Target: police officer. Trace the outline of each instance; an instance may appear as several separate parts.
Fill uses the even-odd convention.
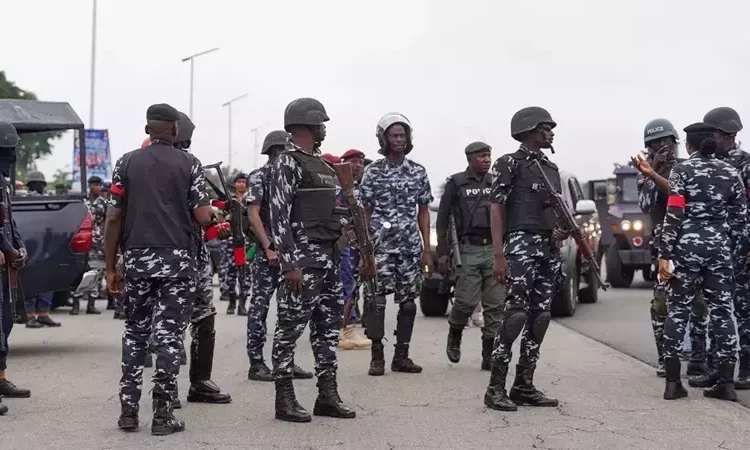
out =
[[[558,167],[543,154],[542,149],[551,149],[556,123],[545,109],[538,107],[527,107],[516,112],[511,120],[511,136],[522,144],[516,152],[503,155],[496,160],[492,169],[493,181],[491,190],[492,230],[494,257],[494,274],[497,281],[506,284],[508,290],[503,319],[496,337],[492,360],[491,377],[484,399],[485,405],[493,409],[504,411],[515,411],[518,403],[533,406],[558,406],[558,400],[546,396],[533,385],[533,378],[539,357],[540,348],[550,321],[550,303],[562,279],[562,264],[558,244],[570,234],[556,224],[555,212],[549,203],[549,193],[545,191],[542,176],[533,160],[537,160],[556,190],[561,193],[561,181]],[[505,388],[508,366],[511,360],[511,346],[523,330],[521,347],[514,383],[508,395]]]
[[[691,158],[674,166],[669,178],[669,196],[659,250],[659,275],[669,283],[667,300],[669,316],[665,325],[664,348],[666,375],[664,399],[671,400],[688,396],[680,380],[680,352],[688,316],[688,309],[696,290],[701,290],[710,309],[710,328],[712,332],[712,351],[717,372],[714,385],[704,391],[704,396],[733,401],[737,400],[733,379],[735,370],[737,337],[732,315],[733,277],[732,247],[747,245],[747,200],[744,186],[737,170],[727,163],[714,157],[720,143],[713,138],[714,127],[704,123],[695,123],[685,128],[687,149]]]
[[[231,315],[235,314],[235,308],[239,316],[247,316],[246,299],[238,297],[237,286],[239,279],[240,271],[245,269],[237,267],[234,262],[234,252],[231,239],[222,240],[222,253],[219,271],[220,271],[220,289],[222,293],[229,301],[226,314]],[[243,173],[239,173],[234,178],[233,183],[234,191],[231,195],[239,200],[244,206],[247,189],[246,181],[247,175]],[[249,295],[249,279],[246,273],[242,275],[241,280],[244,285],[244,289],[245,296]],[[225,219],[230,222],[231,217],[227,216]]]
[[[667,205],[667,198],[669,191],[669,175],[673,167],[678,163],[677,152],[677,143],[679,136],[671,122],[661,117],[647,123],[644,129],[644,144],[647,150],[646,165],[641,157],[631,158],[634,167],[640,171],[636,181],[639,195],[639,206],[644,213],[649,215],[652,226],[651,234],[652,238],[651,250],[655,269],[658,256],[658,246]],[[688,375],[693,376],[703,375],[706,370],[706,322],[707,310],[701,294],[697,292],[690,318],[692,325],[690,330],[691,346],[691,358],[688,367]],[[654,286],[654,292],[650,307],[651,322],[657,350],[658,361],[657,376],[665,377],[663,346],[663,336],[667,313],[666,284],[657,282]]]
[[[424,270],[430,270],[432,259],[429,245],[422,245],[430,242],[430,219],[428,205],[434,200],[426,170],[423,166],[406,157],[413,148],[413,127],[404,115],[395,112],[384,115],[376,125],[376,136],[380,145],[379,153],[385,157],[374,162],[365,169],[360,190],[360,199],[367,213],[371,235],[378,231],[384,221],[390,222],[393,228],[376,253],[377,277],[376,289],[367,313],[366,334],[372,341],[369,376],[383,376],[385,369],[383,340],[385,333],[385,318],[386,296],[392,293],[399,306],[395,333],[396,341],[391,370],[406,373],[421,373],[422,367],[414,363],[409,357],[409,350],[417,309],[415,301],[419,295]]]
[[[454,220],[460,249],[461,267],[456,274],[455,298],[449,319],[449,330],[446,351],[449,360],[454,363],[459,362],[461,354],[460,346],[464,327],[479,303],[483,304],[485,321],[482,330],[482,370],[489,370],[494,338],[500,328],[505,288],[493,278],[493,261],[490,213],[490,190],[492,183],[492,176],[489,172],[491,161],[491,147],[483,142],[474,142],[466,146],[465,153],[469,165],[465,171],[454,174],[447,179],[444,192],[441,198],[436,225],[437,237],[438,268],[444,274],[448,274],[451,261],[449,242],[450,236],[450,215]]]
[[[195,222],[195,227],[197,254],[197,263],[196,290],[190,306],[190,331],[191,335],[189,376],[190,386],[187,397],[187,402],[195,402],[219,404],[231,403],[231,395],[222,392],[216,383],[211,380],[216,337],[215,326],[216,309],[213,304],[213,289],[212,285],[213,273],[208,250],[206,246],[206,234],[211,235],[215,232],[218,237],[220,228],[218,224],[212,225],[206,230]],[[188,152],[191,145],[192,136],[195,126],[187,115],[181,112],[178,124],[178,132],[174,147]],[[184,352],[184,341],[180,351]],[[227,236],[229,231],[225,229]]]
[[[41,171],[33,170],[28,172],[26,179],[26,186],[28,191],[28,195],[33,196],[44,195],[44,190],[47,184],[44,174]]]
[[[336,209],[335,173],[332,167],[318,155],[318,149],[325,136],[325,122],[330,119],[320,101],[310,98],[299,98],[288,104],[284,114],[284,129],[292,135],[283,154],[278,156],[273,164],[273,176],[270,181],[270,220],[276,252],[285,281],[279,288],[277,299],[277,324],[274,336],[272,357],[276,387],[276,419],[295,422],[308,422],[312,418],[296,399],[293,384],[293,362],[296,343],[308,322],[315,361],[315,374],[318,379],[318,394],[312,414],[342,418],[355,418],[355,411],[343,403],[336,388],[338,328],[343,310],[342,286],[339,278],[338,257],[334,252],[335,244],[342,236],[341,212]]]
[[[261,381],[274,381],[273,375],[264,360],[263,351],[267,333],[266,324],[270,300],[279,287],[281,280],[278,256],[272,241],[270,210],[269,183],[272,178],[271,171],[275,160],[284,150],[290,135],[285,130],[276,130],[269,133],[264,139],[261,154],[268,157],[267,163],[249,174],[247,180],[247,195],[245,199],[248,210],[248,218],[256,243],[262,251],[257,252],[250,266],[251,287],[248,291],[249,303],[247,329],[247,351],[250,364],[247,379]],[[304,370],[295,364],[292,364],[292,374],[294,379],[309,379],[313,377],[312,373]]]
[[[138,413],[142,382],[142,374],[149,338],[153,334],[157,359],[154,373],[152,434],[163,435],[184,430],[185,424],[173,416],[173,408],[177,395],[177,382],[182,336],[195,290],[197,248],[194,221],[204,227],[212,225],[212,212],[206,190],[204,173],[200,162],[191,154],[174,148],[180,116],[176,109],[166,103],[148,107],[146,131],[150,136],[150,146],[127,153],[118,159],[113,172],[111,197],[106,226],[106,262],[108,287],[114,296],[122,292],[122,281],[116,270],[117,249],[122,248],[125,265],[126,320],[122,343],[122,377],[120,383],[121,414],[117,424],[122,430],[133,431],[138,428]]]
[[[739,369],[735,384],[736,389],[745,390],[750,388],[750,268],[748,268],[748,255],[750,247],[736,246],[733,250],[735,254],[733,261],[735,262],[734,273],[735,286],[734,299],[734,315],[736,320],[740,346],[739,359]],[[739,173],[746,188],[750,188],[750,154],[740,149],[736,141],[736,136],[743,128],[739,114],[731,107],[718,107],[708,112],[704,117],[703,122],[715,127],[714,138],[718,143],[716,157],[732,165]],[[717,374],[715,370],[706,376],[689,378],[689,385],[695,387],[707,387],[714,383]],[[714,330],[710,329],[711,336]]]
[[[103,231],[107,207],[105,199],[101,196],[102,180],[99,176],[94,175],[88,178],[88,183],[89,193],[84,202],[88,208],[92,216],[92,248],[88,255],[89,260],[97,260],[101,261],[104,257],[103,238]],[[87,300],[87,305],[86,314],[93,314],[97,315],[102,313],[95,306],[95,302],[98,296],[98,289],[93,292],[88,292],[83,294],[73,293],[73,306],[69,315],[78,315],[80,307],[80,299],[84,296]]]
[[[9,179],[12,165],[16,158],[16,147],[19,142],[19,137],[14,126],[10,123],[0,122],[0,186],[2,196],[6,206],[0,210],[0,250],[2,254],[0,261],[1,266],[9,264],[19,269],[25,264],[27,256],[26,248],[13,219],[10,198],[11,193]],[[25,398],[30,397],[30,390],[19,388],[6,377],[8,347],[8,339],[13,327],[12,305],[8,294],[7,279],[4,275],[0,303],[0,398]],[[0,415],[7,413],[7,407],[0,403]],[[11,230],[4,229],[6,220]]]

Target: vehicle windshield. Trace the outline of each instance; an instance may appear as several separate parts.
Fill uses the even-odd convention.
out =
[[[636,176],[623,176],[619,177],[620,201],[627,203],[634,203],[638,202],[638,197]]]

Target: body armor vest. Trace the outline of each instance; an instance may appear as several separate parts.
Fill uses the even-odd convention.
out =
[[[454,205],[454,216],[456,220],[457,233],[460,239],[465,236],[491,237],[490,208],[490,196],[492,177],[488,172],[480,181],[467,172],[455,173],[452,177],[456,187],[459,199],[458,206]]]
[[[317,156],[309,155],[301,151],[290,151],[286,153],[293,157],[300,165],[302,170],[302,178],[293,201],[291,216],[292,222],[302,222],[306,235],[313,241],[334,242],[342,236],[342,228],[341,219],[344,215],[344,210],[336,207],[336,195],[335,172],[329,163]]]
[[[512,155],[517,164],[512,181],[512,189],[506,205],[506,219],[507,223],[506,232],[525,231],[546,235],[550,235],[556,224],[556,216],[553,203],[545,189],[543,177],[539,174],[539,170],[531,159],[527,159],[527,155],[520,151]],[[540,164],[545,174],[557,191],[561,193],[561,180],[557,166],[551,161],[544,159],[540,159]]]
[[[271,227],[270,208],[270,186],[272,173],[270,164],[269,164],[262,168],[264,180],[263,197],[261,201],[259,213],[261,220],[264,225],[267,235],[269,232]]]

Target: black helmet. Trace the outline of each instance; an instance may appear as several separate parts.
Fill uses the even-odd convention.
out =
[[[88,184],[94,184],[94,183],[98,184],[102,184],[102,178],[96,175],[94,175],[90,177],[89,178],[87,181]]]
[[[183,112],[179,112],[180,118],[178,122],[178,133],[175,140],[176,143],[187,143],[188,146],[184,148],[189,148],[189,142],[191,141],[195,126],[189,117]]]
[[[45,184],[46,184],[46,180],[44,174],[41,172],[37,170],[33,170],[28,172],[26,179],[26,183],[27,185],[32,182],[41,182]]]
[[[723,132],[729,134],[734,134],[742,130],[743,126],[739,114],[732,107],[719,107],[707,112],[703,119],[703,122],[710,125]]]
[[[379,154],[385,154],[387,140],[385,135],[387,130],[393,125],[400,124],[404,126],[406,133],[406,137],[407,143],[403,154],[406,155],[413,149],[413,128],[409,120],[403,114],[396,112],[390,112],[381,117],[376,127],[376,136],[378,139],[380,146]]]
[[[289,133],[283,130],[275,130],[269,133],[268,133],[263,142],[261,154],[265,155],[269,154],[271,148],[275,146],[285,146],[287,142],[290,137]]]
[[[466,155],[470,155],[475,153],[486,152],[491,152],[492,149],[490,145],[480,141],[475,141],[477,142],[473,142],[466,146],[465,151]]]
[[[295,125],[317,126],[329,120],[327,113],[322,103],[315,99],[311,98],[298,98],[287,105],[284,114],[284,129],[289,132],[290,126]]]
[[[647,123],[644,129],[644,144],[648,145],[649,142],[665,137],[670,136],[674,137],[675,140],[679,140],[679,136],[673,125],[669,120],[662,118],[658,118],[652,120]]]
[[[12,148],[17,146],[20,139],[15,128],[12,124],[5,122],[0,122],[0,147],[7,147]]]
[[[510,126],[511,130],[511,135],[515,140],[521,141],[518,137],[522,133],[534,130],[539,124],[545,123],[549,124],[552,128],[556,128],[556,123],[551,117],[548,111],[540,107],[533,106],[521,109],[513,115]]]

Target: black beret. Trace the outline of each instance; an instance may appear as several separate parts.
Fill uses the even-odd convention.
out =
[[[684,128],[683,131],[687,133],[711,133],[717,130],[717,128],[709,124],[702,122],[696,122]]]
[[[153,120],[153,121],[176,122],[180,121],[180,115],[178,111],[173,107],[167,104],[161,103],[163,104],[156,104],[151,106],[147,109],[146,118],[149,121]]]
[[[475,141],[477,142],[473,142],[466,146],[465,150],[465,154],[469,155],[471,154],[483,152],[491,152],[491,146],[485,143],[480,141]]]
[[[88,184],[97,183],[101,184],[102,183],[102,179],[98,176],[95,175],[88,178]]]
[[[247,177],[248,176],[244,173],[238,173],[234,178],[233,182],[234,181],[235,182],[239,180],[245,180]]]

